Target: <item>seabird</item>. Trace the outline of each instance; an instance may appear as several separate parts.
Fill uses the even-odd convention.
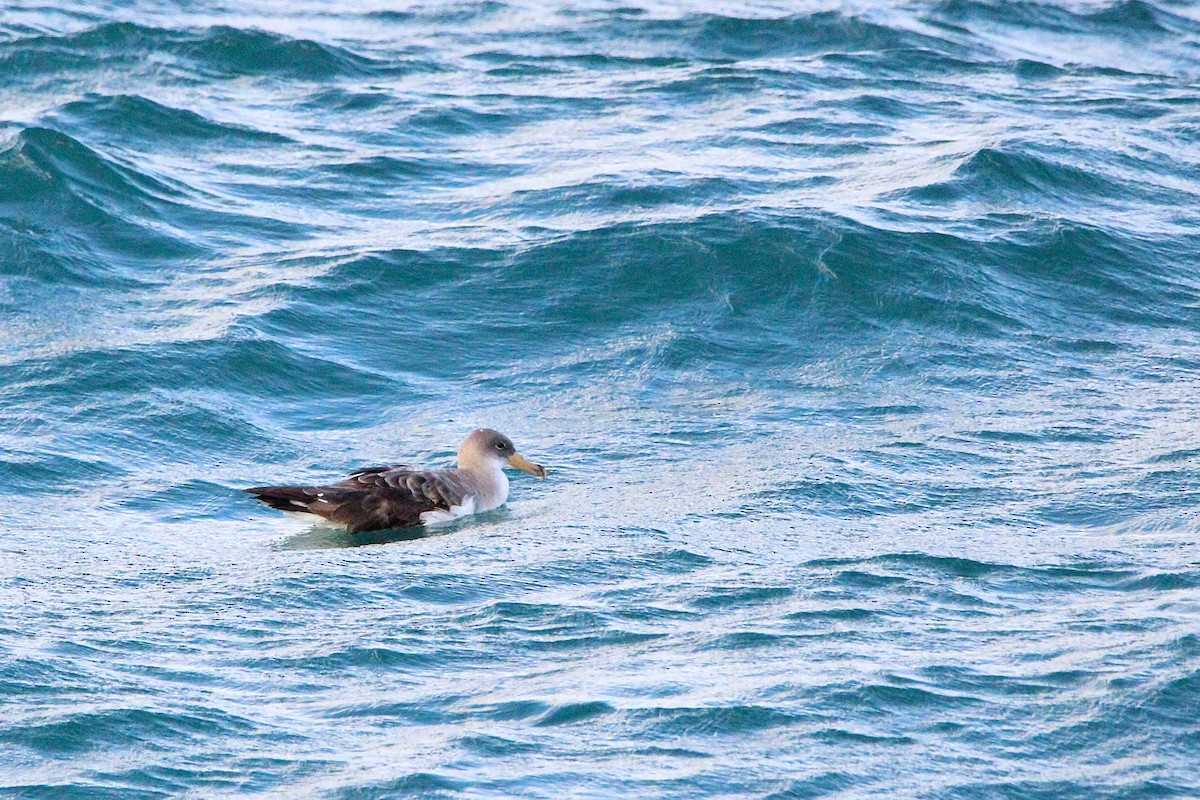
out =
[[[547,474],[543,467],[527,460],[518,452],[509,438],[492,429],[477,429],[468,436],[457,451],[457,469],[421,469],[403,465],[382,466],[357,471],[341,482],[322,486],[264,486],[244,490],[275,509],[316,515],[355,532],[444,523],[472,514],[490,510],[506,503],[510,483],[502,468],[511,466],[542,478]]]

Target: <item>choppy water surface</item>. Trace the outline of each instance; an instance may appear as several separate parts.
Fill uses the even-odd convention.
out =
[[[632,4],[143,2],[128,4],[0,3],[0,513],[0,795],[25,798],[308,797],[347,798],[1194,797],[1200,760],[1200,428],[1200,93],[1200,10],[1188,2],[698,3]],[[495,426],[552,471],[545,483],[517,475],[508,507],[428,538],[340,535],[273,514],[237,491],[242,485],[332,478],[354,467],[410,459],[445,464],[465,432]]]

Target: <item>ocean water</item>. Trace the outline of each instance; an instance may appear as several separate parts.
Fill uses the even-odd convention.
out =
[[[663,2],[484,3],[5,0],[0,2],[0,797],[22,798],[1125,798],[1200,797],[1200,6],[1180,1]],[[499,428],[551,472],[544,482],[516,473],[508,506],[424,537],[407,530],[350,536],[275,514],[238,490],[266,482],[319,482],[374,463],[449,464],[463,435],[481,425]]]

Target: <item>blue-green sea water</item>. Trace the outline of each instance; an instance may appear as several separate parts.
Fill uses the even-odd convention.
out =
[[[0,25],[0,796],[16,798],[1055,798],[1200,797],[1200,5],[1176,0],[914,0],[910,2],[429,2],[2,0]],[[405,461],[446,466],[467,431],[495,426],[551,471],[545,482],[515,472],[508,506],[418,539],[406,531],[351,536],[281,516],[239,491],[248,485],[337,479],[356,467]]]

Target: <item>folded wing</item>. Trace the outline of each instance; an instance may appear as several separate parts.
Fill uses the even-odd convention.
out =
[[[423,524],[421,514],[433,511],[451,512],[452,507],[461,506],[469,499],[469,486],[452,470],[417,470],[401,465],[368,468],[354,473],[344,481],[326,486],[271,486],[250,488],[245,490],[271,507],[284,511],[310,513],[346,527],[352,531],[367,531]]]

